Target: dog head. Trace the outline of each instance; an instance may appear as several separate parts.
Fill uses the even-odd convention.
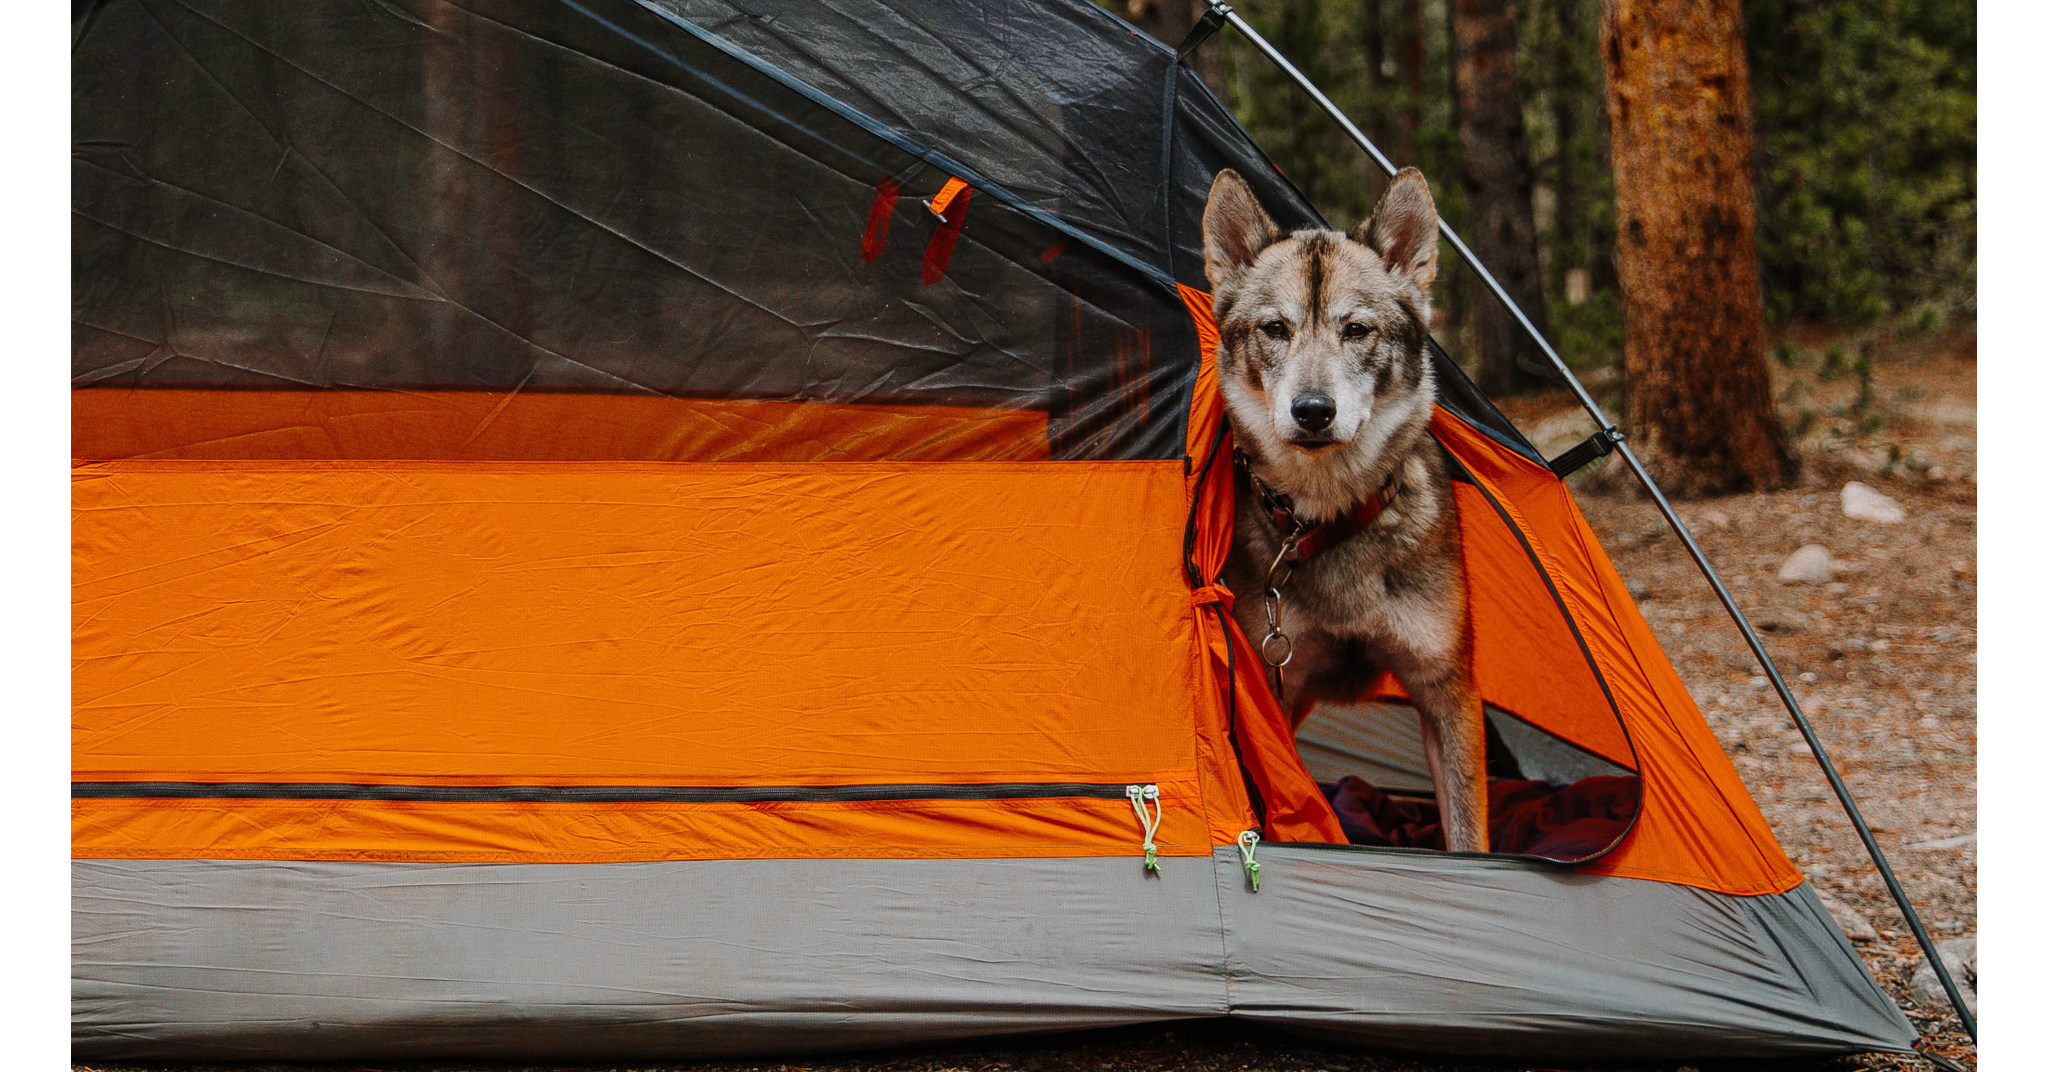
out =
[[[1434,404],[1434,381],[1424,348],[1429,312],[1428,290],[1437,268],[1437,216],[1422,173],[1410,167],[1390,183],[1370,217],[1348,234],[1329,231],[1280,232],[1239,175],[1227,168],[1215,178],[1204,214],[1205,266],[1219,328],[1221,388],[1233,428],[1268,480],[1300,497],[1304,478],[1316,483],[1371,476],[1383,456],[1420,436]]]

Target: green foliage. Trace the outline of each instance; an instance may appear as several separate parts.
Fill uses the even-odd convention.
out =
[[[1824,353],[1823,361],[1818,371],[1818,377],[1823,381],[1831,381],[1847,374],[1849,370],[1845,348],[1839,343],[1829,344]]]
[[[1852,403],[1852,412],[1863,413],[1870,411],[1875,399],[1871,360],[1872,342],[1865,338],[1859,349],[1859,355],[1852,369],[1858,380],[1858,392]]]
[[[1747,12],[1758,164],[1759,248],[1770,312],[1777,317],[1818,317],[1863,326],[1895,310],[1935,305],[1921,320],[1938,323],[1941,307],[1967,297],[1975,288],[1975,6],[1959,0],[1750,0]]]
[[[1604,366],[1618,359],[1623,347],[1621,299],[1617,289],[1610,287],[1593,292],[1583,304],[1555,303],[1550,307],[1552,343],[1559,353],[1575,371]]]
[[[1767,311],[1774,319],[1811,318],[1863,329],[1880,320],[1922,333],[1937,330],[1975,294],[1975,11],[1967,0],[1747,0],[1761,262]],[[1545,295],[1555,346],[1575,369],[1614,364],[1621,353],[1622,314],[1612,255],[1616,231],[1597,0],[1519,0],[1518,55]],[[1442,215],[1456,227],[1468,218],[1454,102],[1448,0],[1245,0],[1236,7],[1330,96],[1398,164],[1418,165],[1429,176]],[[1215,38],[1221,94],[1283,172],[1339,227],[1367,214],[1384,182],[1377,168],[1309,100],[1234,33]],[[1439,334],[1455,354],[1474,307],[1490,299],[1447,247],[1436,299],[1452,320]],[[1831,354],[1820,370],[1825,379],[1855,374],[1846,355]],[[1410,69],[1403,38],[1419,42],[1420,64]],[[1104,1],[1121,14],[1126,0]]]
[[[1924,335],[1936,333],[1947,324],[1949,317],[1949,308],[1937,299],[1922,302],[1911,309],[1905,316],[1905,331],[1914,334]]]

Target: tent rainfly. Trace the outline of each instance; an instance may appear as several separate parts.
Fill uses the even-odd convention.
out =
[[[1217,393],[1198,222],[1213,174],[1234,167],[1285,226],[1323,222],[1173,52],[1083,0],[978,5],[951,0],[299,0],[105,0],[79,6],[73,55],[74,1051],[81,1059],[686,1056],[815,1050],[1199,1017],[1239,1017],[1368,1045],[1454,1052],[1646,1057],[1906,1050],[1914,1037],[1786,857],[1558,477],[1439,350],[1436,436],[1454,459],[1497,801],[1492,855],[1431,851],[1413,716],[1390,681],[1369,705],[1318,712],[1294,740],[1218,583],[1236,493]]]

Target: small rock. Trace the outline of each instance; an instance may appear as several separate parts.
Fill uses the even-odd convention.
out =
[[[1977,1012],[1975,938],[1960,938],[1936,943],[1936,947],[1961,993],[1964,1002],[1973,1016]],[[1910,993],[1923,1008],[1938,1009],[1949,1006],[1946,992],[1932,966],[1924,955],[1915,958],[1915,966],[1910,984]]]
[[[1789,609],[1780,609],[1775,613],[1759,618],[1754,624],[1758,630],[1768,633],[1796,633],[1804,631],[1812,626],[1812,620],[1807,616],[1797,611]]]
[[[1854,942],[1875,942],[1879,937],[1873,925],[1864,914],[1825,893],[1820,893],[1818,897],[1822,905],[1848,939]]]
[[[1904,509],[1899,503],[1860,481],[1850,481],[1842,487],[1841,495],[1843,512],[1849,517],[1889,524],[1901,522],[1906,516]]]
[[[1825,584],[1832,580],[1836,567],[1826,547],[1818,544],[1808,544],[1795,551],[1783,564],[1778,573],[1778,580],[1785,583]]]

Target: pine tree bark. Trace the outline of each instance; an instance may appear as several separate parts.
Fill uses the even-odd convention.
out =
[[[1783,487],[1797,476],[1798,462],[1774,413],[1764,340],[1760,277],[1756,253],[1750,105],[1740,0],[1607,0],[1602,24],[1617,215],[1616,258],[1624,304],[1624,365],[1629,429],[1637,451],[1667,492],[1687,496]]]
[[[1578,7],[1581,0],[1551,0],[1556,23],[1551,61],[1552,71],[1551,111],[1556,143],[1553,177],[1555,204],[1552,278],[1561,294],[1567,271],[1584,267],[1584,244],[1580,234],[1583,215],[1584,188],[1575,168],[1579,128],[1579,110],[1591,95],[1591,86],[1582,78],[1574,47],[1578,42],[1581,23]]]
[[[1532,201],[1533,173],[1528,154],[1516,57],[1516,14],[1513,0],[1452,0],[1450,13],[1456,56],[1454,67],[1458,130],[1471,206],[1468,243],[1540,331],[1547,331]],[[1507,310],[1489,296],[1481,299],[1477,311],[1480,344],[1479,385],[1491,395],[1520,394],[1549,385],[1548,361]]]
[[[1424,102],[1428,99],[1425,62],[1427,24],[1420,0],[1402,0],[1396,33],[1397,67],[1403,80],[1399,126],[1394,163],[1400,166],[1415,166],[1419,161],[1418,146],[1422,131]]]
[[[1388,35],[1383,0],[1360,0],[1359,9],[1360,42],[1368,96],[1361,109],[1366,133],[1386,148],[1396,148],[1393,139],[1392,106],[1393,81],[1388,72]]]

